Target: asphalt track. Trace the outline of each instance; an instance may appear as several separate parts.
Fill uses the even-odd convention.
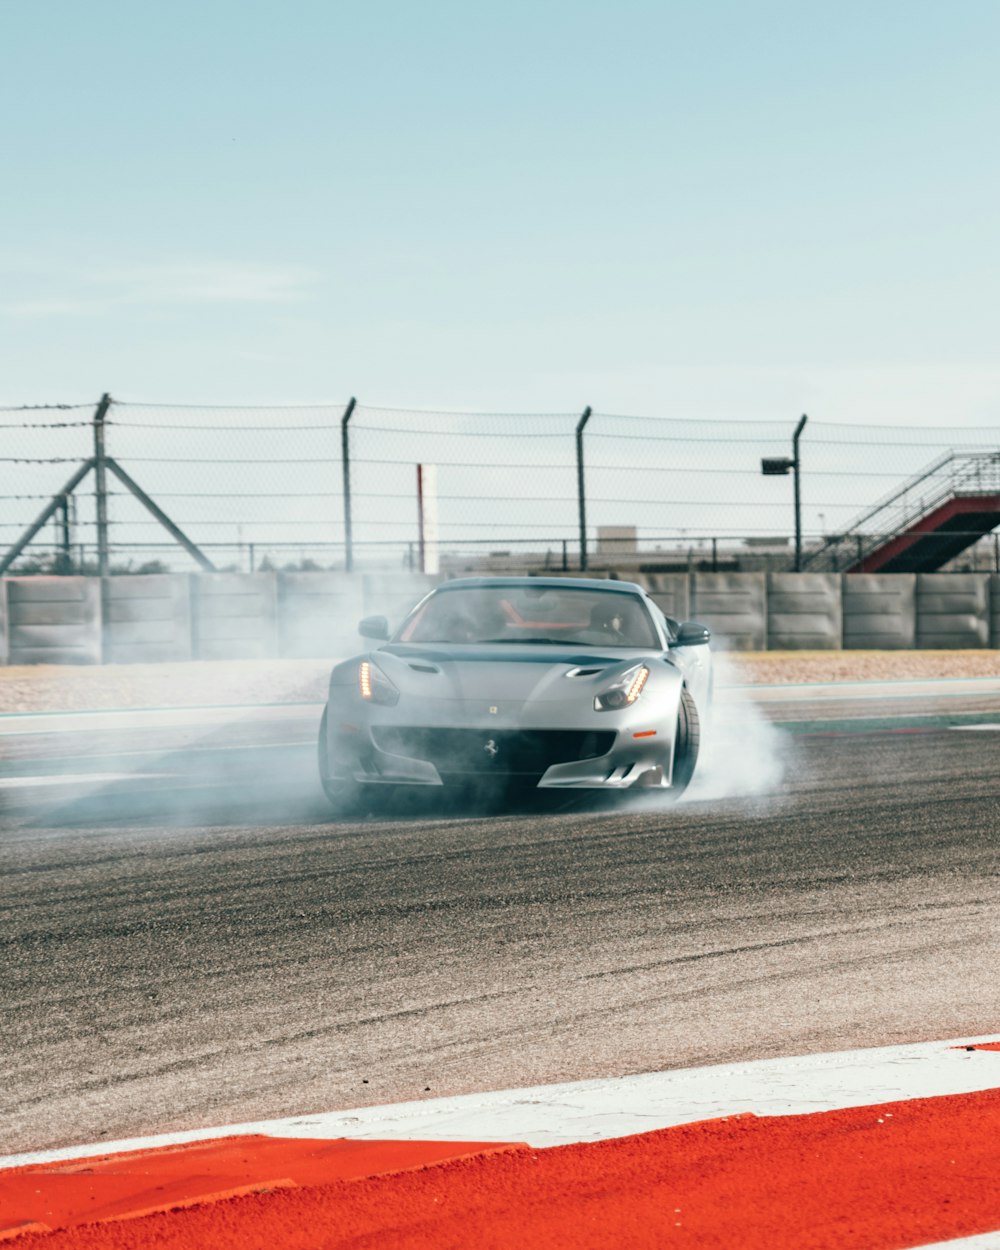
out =
[[[0,724],[0,917],[0,1153],[269,1117],[449,1094],[995,1031],[1000,1013],[1000,936],[996,924],[1000,733],[970,726],[1000,724],[1000,695],[975,693],[945,700],[918,692],[901,710],[883,700],[783,704],[743,720],[712,758],[702,796],[672,807],[538,806],[482,812],[433,808],[341,824],[331,820],[314,780],[312,708],[62,722],[25,717]]]

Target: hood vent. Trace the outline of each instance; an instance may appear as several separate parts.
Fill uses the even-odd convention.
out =
[[[569,678],[587,677],[597,675],[604,671],[604,667],[578,667],[568,671],[565,676]]]
[[[410,662],[409,666],[413,671],[434,674],[440,674],[440,669],[433,665]]]

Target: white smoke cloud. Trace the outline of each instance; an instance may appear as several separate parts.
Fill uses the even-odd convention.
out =
[[[780,792],[794,752],[794,740],[766,717],[753,697],[752,686],[745,685],[738,660],[733,655],[713,656],[716,691],[713,707],[702,718],[701,749],[696,773],[684,797],[685,801],[756,797]]]

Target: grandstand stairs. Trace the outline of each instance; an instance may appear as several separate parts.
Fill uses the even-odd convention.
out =
[[[929,572],[937,570],[1000,525],[1000,451],[947,452],[858,518],[842,533],[829,536],[820,547],[808,555],[802,566],[809,571],[831,570],[850,573],[899,572]]]

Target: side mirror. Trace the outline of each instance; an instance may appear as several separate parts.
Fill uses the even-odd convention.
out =
[[[708,644],[711,638],[710,629],[705,625],[692,621],[686,621],[681,624],[672,645],[677,646],[694,646]]]
[[[361,636],[379,640],[387,640],[389,636],[389,627],[387,617],[379,615],[364,618],[359,622],[358,631]]]

